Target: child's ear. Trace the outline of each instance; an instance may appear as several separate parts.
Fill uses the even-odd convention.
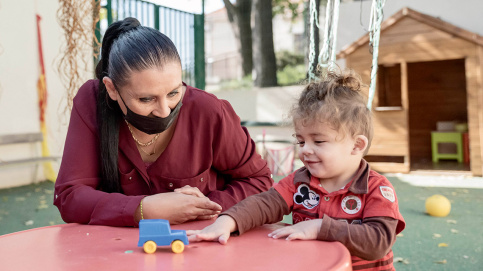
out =
[[[366,136],[362,135],[358,135],[355,137],[355,141],[353,149],[351,153],[352,154],[354,155],[359,154],[364,154],[364,152],[368,146],[368,139]]]
[[[104,78],[103,76],[103,82],[106,87],[107,91],[109,96],[112,100],[117,101],[117,92],[114,85],[112,81],[109,77],[105,76]]]

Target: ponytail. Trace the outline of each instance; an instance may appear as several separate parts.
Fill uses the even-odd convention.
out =
[[[125,20],[116,22],[110,25],[105,34],[102,43],[101,58],[96,68],[96,76],[99,82],[99,89],[97,101],[97,118],[99,133],[99,138],[101,161],[101,176],[99,187],[102,191],[109,192],[123,192],[119,183],[118,162],[119,130],[119,126],[122,114],[118,104],[111,99],[103,82],[103,77],[109,76],[109,58],[112,46],[115,40],[121,35],[139,26],[140,22],[133,18],[126,18]]]

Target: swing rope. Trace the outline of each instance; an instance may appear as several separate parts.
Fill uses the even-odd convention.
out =
[[[324,73],[334,66],[336,58],[336,48],[337,34],[337,30],[339,15],[339,10],[340,0],[330,0],[327,2],[326,13],[326,19],[324,31],[324,39],[322,49],[319,54],[318,61],[322,68],[322,72]]]
[[[328,0],[326,8],[326,18],[324,30],[324,38],[321,51],[318,56],[318,67],[320,65],[322,74],[323,74],[335,65],[336,53],[337,27],[338,25],[340,0]],[[314,70],[315,52],[315,40],[314,42],[315,30],[320,28],[316,6],[316,0],[310,0],[309,12],[310,14],[310,28],[309,67],[308,76],[309,82],[317,80],[317,77]]]
[[[383,18],[383,8],[386,0],[373,0],[372,4],[371,11],[369,26],[369,43],[372,53],[371,81],[369,89],[367,108],[371,111],[372,103],[374,98],[377,79],[378,61],[379,45],[380,37],[381,25]]]
[[[316,9],[316,0],[310,0],[309,8],[310,18],[310,35],[309,56],[309,64],[308,77],[309,83],[313,80],[315,81],[317,77],[316,77],[314,69],[315,53],[315,43],[314,39],[315,33],[315,28],[314,23],[319,29],[318,15]]]
[[[324,30],[324,38],[323,45],[318,57],[318,64],[322,69],[323,74],[335,66],[336,54],[336,42],[340,0],[328,0],[326,8],[326,18]],[[371,77],[371,81],[369,89],[367,108],[371,111],[372,103],[374,97],[377,79],[379,45],[380,37],[381,25],[383,18],[383,10],[386,0],[373,0],[371,9],[370,20],[368,29],[369,33],[369,43],[372,56]],[[314,38],[315,34],[315,30],[320,28],[318,20],[318,15],[316,9],[316,0],[310,0],[309,8],[310,18],[310,29],[309,62],[308,78],[309,82],[317,80],[313,65],[315,60],[315,43]]]

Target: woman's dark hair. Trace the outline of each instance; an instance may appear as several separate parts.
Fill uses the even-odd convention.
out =
[[[120,88],[126,84],[133,71],[142,71],[151,68],[161,68],[167,63],[175,61],[181,64],[180,57],[174,44],[167,36],[152,28],[141,26],[138,20],[134,18],[127,18],[110,25],[105,33],[102,44],[101,58],[96,68],[96,76],[99,81],[99,89],[97,103],[97,119],[100,136],[99,140],[101,157],[101,177],[99,188],[106,192],[122,192],[120,184],[118,168],[119,126],[123,114],[117,103],[110,98],[102,80],[106,75],[112,80],[116,88]]]

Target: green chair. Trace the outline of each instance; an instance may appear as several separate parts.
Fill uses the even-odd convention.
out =
[[[432,154],[432,158],[433,162],[437,162],[441,159],[456,159],[459,163],[463,163],[463,146],[462,133],[458,132],[431,132]],[[456,145],[456,153],[440,153],[438,143],[452,143]]]

